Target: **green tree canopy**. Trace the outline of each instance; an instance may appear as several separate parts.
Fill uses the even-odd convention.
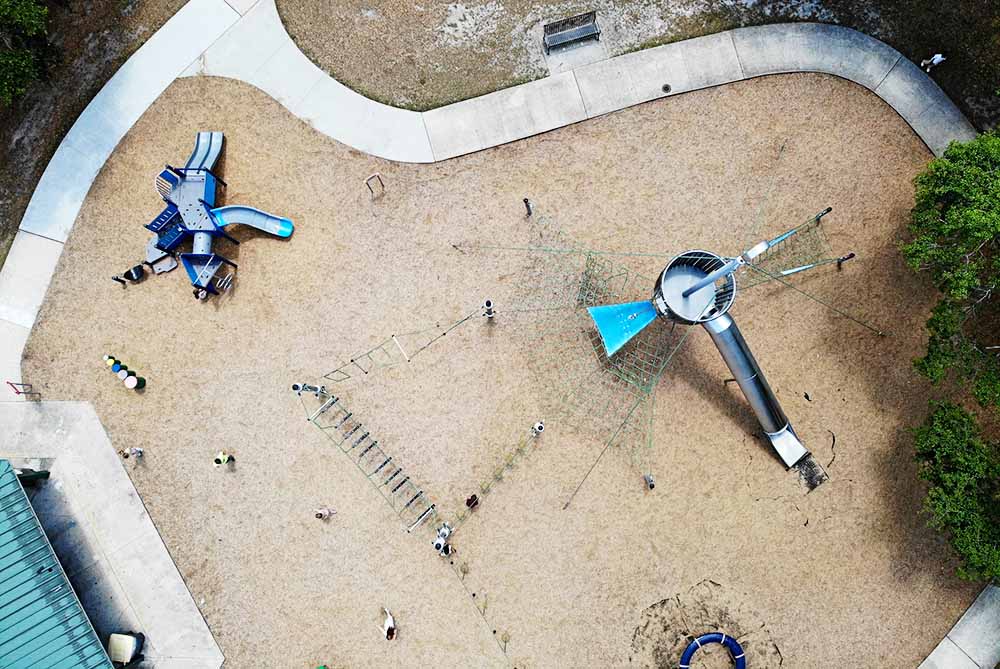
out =
[[[38,77],[43,68],[42,56],[48,9],[36,0],[0,0],[0,102],[6,105],[11,103],[13,99],[23,94],[30,83]]]
[[[924,505],[931,515],[931,525],[947,534],[952,545],[963,561],[958,573],[965,578],[977,580],[1000,579],[1000,453],[996,444],[985,441],[973,415],[954,404],[932,402],[932,412],[923,425],[915,430],[917,460],[921,465],[920,477],[930,483]]]
[[[926,354],[914,362],[917,370],[936,384],[949,377],[958,380],[957,395],[969,392],[982,406],[1000,410],[1000,339],[996,336],[1000,286],[1000,136],[989,132],[966,144],[954,144],[915,179],[916,193],[910,229],[914,239],[901,250],[912,269],[927,272],[941,295],[927,323],[928,341]],[[1000,446],[984,437],[975,417],[954,403],[932,403],[930,416],[915,432],[916,458],[921,468],[921,477],[930,484],[924,504],[931,517],[930,524],[944,533],[962,560],[959,575],[973,580],[1000,579]]]
[[[933,160],[925,171],[915,179],[916,193],[910,229],[914,239],[902,248],[906,260],[913,269],[927,272],[942,295],[928,322],[929,340],[927,354],[917,361],[917,369],[935,383],[953,374],[970,384],[973,395],[984,406],[1000,407],[1000,363],[992,346],[1000,342],[992,340],[1000,286],[1000,134],[987,133],[970,142],[952,145],[941,158]]]

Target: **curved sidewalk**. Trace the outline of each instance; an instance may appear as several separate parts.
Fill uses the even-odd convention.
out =
[[[496,146],[655,99],[769,74],[799,72],[818,72],[839,76],[872,90],[900,114],[935,154],[940,155],[951,140],[971,139],[977,133],[946,95],[923,71],[888,45],[850,29],[822,24],[784,24],[738,29],[619,56],[487,95],[421,113],[403,110],[369,100],[326,75],[299,50],[282,26],[274,0],[258,0],[242,18],[187,69],[182,76],[209,75],[238,79],[256,86],[328,136],[361,151],[387,159],[405,162],[439,161]]]
[[[770,74],[814,71],[839,76],[868,88],[896,110],[935,154],[941,155],[951,140],[965,141],[977,135],[973,127],[928,75],[889,46],[853,30],[821,24],[783,24],[739,29],[623,55],[508,89],[422,113],[398,109],[369,100],[332,79],[305,57],[283,29],[273,0],[191,0],[138,50],[92,100],[62,141],[34,191],[0,277],[0,379],[20,380],[20,358],[65,242],[94,179],[123,136],[177,77],[206,75],[236,78],[258,87],[321,132],[356,149],[388,160],[421,163],[438,161],[493,147],[659,98]],[[1000,628],[1000,595],[989,587],[955,628],[984,632]],[[959,665],[935,663],[937,653],[947,663],[956,651],[983,668],[998,651],[982,656],[954,629],[925,663],[926,669]]]

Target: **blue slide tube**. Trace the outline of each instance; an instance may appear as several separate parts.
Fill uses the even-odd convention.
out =
[[[716,643],[724,645],[729,651],[734,661],[735,669],[746,669],[746,663],[745,654],[742,647],[734,638],[730,637],[723,633],[714,632],[702,635],[692,640],[682,654],[679,666],[680,669],[689,669],[692,658],[697,651],[703,646],[709,644]]]
[[[653,304],[648,300],[614,305],[588,307],[588,311],[600,335],[608,357],[613,355],[644,328],[656,319],[657,311]]]

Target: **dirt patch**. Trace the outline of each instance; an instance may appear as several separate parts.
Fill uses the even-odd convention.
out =
[[[155,2],[110,0],[89,0],[85,2],[50,3],[50,39],[58,59],[42,81],[36,82],[24,97],[8,108],[0,108],[0,180],[5,185],[0,199],[0,266],[2,264],[37,182],[63,137],[92,98],[132,53],[137,49],[184,4],[186,0],[159,0]]]
[[[444,0],[404,3],[387,0],[278,0],[278,8],[287,29],[306,54],[339,81],[370,97],[395,106],[424,110],[497,90],[548,74],[541,46],[542,24],[584,11],[596,10],[609,55],[613,55],[744,26],[793,21],[816,21],[848,26],[887,42],[916,63],[939,51],[948,57],[947,65],[937,69],[933,76],[980,128],[994,127],[1000,118],[1000,9],[995,4],[970,0],[946,4],[935,0],[901,3],[885,0],[631,0],[622,3],[611,0],[494,0],[457,3]]]
[[[747,598],[711,580],[705,580],[686,591],[660,601],[643,611],[642,620],[633,633],[629,663],[634,666],[654,668],[675,666],[691,640],[707,633],[720,632],[737,639],[744,651],[748,666],[761,669],[778,669],[783,662],[781,653],[771,637],[765,621],[746,604]],[[733,665],[730,653],[720,645],[716,644],[699,649],[692,667],[699,669],[728,669]]]
[[[48,398],[92,401],[116,448],[141,446],[146,456],[128,471],[231,667],[310,667],[333,666],[611,667],[627,665],[634,631],[649,604],[709,578],[741,595],[720,600],[736,624],[763,623],[789,666],[804,669],[851,665],[857,645],[872,649],[880,666],[916,667],[970,603],[978,586],[956,580],[947,544],[925,526],[908,428],[922,418],[929,388],[912,370],[934,291],[915,282],[896,250],[912,201],[912,179],[931,155],[897,115],[870,92],[832,76],[796,75],[764,78],[665,99],[433,166],[389,163],[331,142],[252,86],[204,77],[175,82],[139,121],[100,171],[71,234],[24,354],[23,373]],[[394,512],[359,470],[306,421],[290,383],[314,379],[390,334],[458,320],[494,293],[501,316],[491,327],[481,320],[415,367],[396,367],[359,395],[359,404],[384,444],[449,512],[461,506],[538,417],[532,398],[544,394],[525,370],[538,347],[532,332],[502,318],[508,294],[524,279],[506,267],[518,257],[456,250],[473,245],[509,245],[525,236],[524,196],[587,249],[668,254],[691,247],[739,252],[761,209],[760,234],[777,233],[829,206],[830,245],[858,255],[842,273],[820,273],[800,284],[891,331],[880,339],[797,294],[766,285],[746,290],[732,311],[797,432],[831,477],[811,493],[753,435],[758,426],[707,335],[695,329],[656,391],[649,465],[658,477],[655,491],[645,489],[625,450],[612,447],[579,487],[603,446],[552,421],[530,453],[513,464],[455,536],[454,566],[436,555],[426,535],[406,534]],[[296,232],[287,242],[237,231],[242,245],[219,242],[218,250],[239,264],[237,289],[223,301],[197,302],[180,270],[123,290],[108,278],[140,258],[149,234],[142,226],[163,208],[152,181],[164,163],[184,160],[199,129],[226,132],[224,204],[248,204],[295,220]],[[101,355],[118,355],[150,381],[143,395],[127,391],[107,373]],[[399,640],[389,644],[380,635],[378,609],[385,604],[397,616]],[[655,277],[663,257],[626,256],[629,272]],[[362,181],[377,170],[386,182],[386,196],[373,203]],[[215,469],[211,459],[220,448],[236,453],[235,470]],[[321,505],[339,512],[325,525],[312,516]]]

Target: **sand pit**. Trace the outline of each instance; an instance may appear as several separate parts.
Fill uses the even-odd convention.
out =
[[[747,596],[727,591],[725,587],[711,580],[706,580],[693,586],[686,592],[676,594],[652,605],[643,612],[642,622],[636,627],[632,640],[632,653],[628,659],[633,665],[651,667],[674,666],[692,638],[721,629],[728,629],[732,635],[739,639],[746,656],[753,658],[751,666],[763,669],[775,669],[783,664],[783,658],[766,625],[746,604]],[[703,647],[696,655],[704,668],[727,669],[733,665],[729,653],[719,645]]]
[[[147,455],[129,472],[231,667],[398,666],[567,667],[648,666],[653,647],[672,648],[680,631],[659,603],[678,597],[748,636],[750,666],[771,666],[773,645],[788,668],[854,666],[858,647],[868,649],[862,666],[913,667],[930,651],[972,599],[977,586],[956,580],[946,544],[924,526],[908,428],[923,416],[928,389],[908,364],[920,350],[931,290],[915,281],[896,252],[912,199],[911,180],[931,155],[894,112],[868,92],[830,76],[793,75],[758,79],[657,102],[432,167],[385,163],[327,140],[257,90],[225,80],[176,81],[131,131],[99,174],[72,233],[24,356],[25,377],[49,398],[93,401],[117,448],[140,444]],[[587,248],[671,253],[692,247],[738,252],[762,208],[762,233],[778,232],[831,205],[830,243],[858,254],[851,267],[804,280],[801,287],[845,305],[890,333],[881,339],[790,291],[764,286],[745,291],[733,311],[792,422],[832,479],[810,494],[753,435],[755,423],[706,333],[694,331],[658,388],[651,458],[658,486],[644,491],[625,450],[607,454],[565,511],[563,507],[602,447],[553,423],[540,444],[515,461],[455,536],[455,566],[435,554],[425,533],[409,534],[362,474],[305,419],[290,383],[315,379],[389,334],[459,319],[494,292],[499,302],[519,286],[512,255],[472,247],[514,243],[525,235],[523,196]],[[455,513],[524,434],[546,392],[533,381],[531,328],[487,327],[479,320],[409,368],[393,368],[350,391],[384,444],[421,481],[446,517]],[[219,170],[230,185],[221,202],[252,205],[293,219],[298,229],[288,242],[236,231],[243,244],[225,252],[240,265],[236,290],[220,301],[197,303],[180,271],[124,289],[108,279],[140,258],[148,233],[141,226],[161,209],[151,183],[159,168],[187,157],[197,130],[225,130],[228,146]],[[145,394],[132,394],[110,379],[100,360],[104,353],[118,355],[150,380]],[[380,606],[391,607],[401,628],[397,642],[380,639]],[[362,180],[376,170],[386,181],[386,196],[372,203]],[[631,270],[655,277],[662,258],[622,258]],[[224,447],[238,456],[232,472],[212,468],[211,457]],[[311,517],[318,505],[339,511],[328,524]],[[705,581],[721,584],[717,592],[694,596]]]

